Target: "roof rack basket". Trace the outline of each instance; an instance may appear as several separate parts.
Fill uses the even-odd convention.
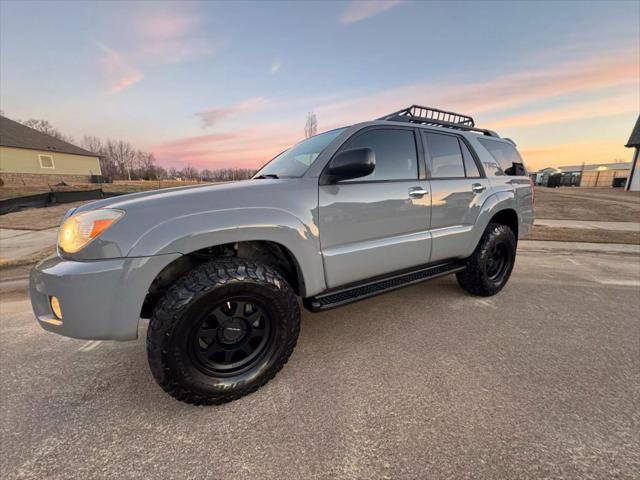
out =
[[[476,128],[473,118],[467,115],[442,110],[430,107],[415,105],[411,106],[379,118],[378,120],[415,123],[433,126],[439,126],[469,131],[475,131],[490,136],[498,137],[497,133],[490,130],[484,129]]]

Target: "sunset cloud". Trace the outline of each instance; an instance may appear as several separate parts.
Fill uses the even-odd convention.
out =
[[[397,6],[404,2],[401,0],[351,0],[342,14],[340,18],[340,23],[347,25],[352,24],[381,13]]]
[[[160,163],[167,165],[192,165],[198,168],[219,168],[233,166],[252,168],[256,168],[301,139],[300,134],[290,126],[273,124],[268,126],[261,126],[236,132],[188,137],[161,144],[153,149],[154,154]]]
[[[220,107],[212,108],[196,113],[196,116],[199,117],[202,128],[210,127],[222,121],[239,115],[257,111],[266,108],[272,104],[272,101],[264,97],[253,97],[244,100],[234,105],[226,107]]]
[[[153,12],[142,11],[133,27],[138,39],[132,53],[134,57],[145,63],[153,65],[178,63],[193,60],[213,54],[220,48],[222,42],[212,42],[197,34],[197,30],[200,25],[200,17],[192,11],[180,12],[173,9],[163,11]]]
[[[108,82],[108,91],[111,93],[119,92],[133,85],[143,79],[144,76],[142,71],[128,61],[124,55],[104,45],[99,45],[102,54],[99,60],[100,66]]]
[[[374,118],[397,109],[401,106],[419,103],[438,106],[444,109],[471,113],[475,116],[488,116],[497,122],[506,117],[505,111],[538,108],[544,100],[554,98],[560,99],[576,94],[587,94],[616,87],[630,99],[637,98],[639,83],[638,73],[640,66],[634,52],[622,52],[605,59],[601,58],[567,62],[560,64],[530,69],[516,73],[503,74],[482,82],[470,83],[442,82],[411,84],[361,96],[351,95],[317,108],[317,114],[325,121],[353,122],[366,118]]]
[[[281,69],[282,65],[282,63],[280,59],[275,59],[272,63],[270,69],[270,74],[275,74]]]

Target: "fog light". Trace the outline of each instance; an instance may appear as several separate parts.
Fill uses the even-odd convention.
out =
[[[56,317],[57,318],[61,320],[62,318],[62,313],[59,300],[54,296],[53,295],[50,299],[50,303],[52,311]]]

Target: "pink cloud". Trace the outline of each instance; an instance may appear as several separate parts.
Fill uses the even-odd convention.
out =
[[[506,116],[498,120],[487,122],[486,127],[494,129],[510,128],[568,122],[574,120],[579,120],[589,118],[603,117],[627,113],[636,113],[640,93],[629,91],[618,95],[598,100],[584,101],[574,105],[566,105],[510,116]]]
[[[381,13],[397,6],[404,2],[401,0],[351,0],[342,14],[340,18],[340,22],[346,25],[352,24]]]
[[[210,127],[222,121],[234,116],[260,110],[268,107],[272,105],[272,101],[264,97],[251,97],[229,107],[224,107],[212,108],[196,113],[196,114],[200,119],[202,128]]]
[[[325,123],[360,121],[364,118],[375,118],[407,105],[416,103],[436,106],[445,109],[469,113],[475,116],[479,113],[494,116],[496,121],[505,118],[501,111],[518,108],[534,108],[541,100],[577,94],[584,94],[614,87],[638,91],[638,73],[639,67],[637,57],[630,52],[621,52],[618,56],[612,55],[605,59],[599,58],[570,62],[563,64],[497,76],[490,80],[475,83],[417,84],[402,86],[363,96],[354,96],[346,100],[336,101],[318,108],[316,112]]]
[[[190,9],[186,12],[181,12],[171,9],[158,12],[148,12],[144,9],[133,27],[138,39],[132,54],[142,62],[153,65],[175,63],[192,60],[213,54],[220,48],[221,42],[212,42],[198,35],[196,30],[200,23],[200,17]]]
[[[302,132],[295,132],[290,126],[273,124],[268,126],[254,128],[236,132],[188,137],[166,142],[154,148],[153,153],[162,165],[192,165],[198,168],[218,168],[234,166],[250,168],[256,168],[301,139]]]
[[[104,45],[100,45],[100,49],[102,50],[102,54],[99,60],[100,65],[109,85],[109,92],[114,93],[119,92],[133,85],[143,79],[144,75],[142,71],[130,63],[124,55]]]
[[[164,40],[172,39],[183,36],[189,33],[194,26],[198,23],[198,18],[194,15],[188,15],[161,13],[161,14],[145,16],[139,23],[140,35],[149,39]]]

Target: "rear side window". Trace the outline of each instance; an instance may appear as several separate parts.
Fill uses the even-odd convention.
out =
[[[431,165],[431,174],[432,178],[465,178],[464,164],[462,154],[457,137],[449,135],[444,135],[432,133],[424,133],[426,144]]]
[[[428,132],[423,132],[426,143],[425,148],[430,161],[431,173],[431,178],[479,178],[481,175],[475,160],[467,145],[459,137],[455,136]]]
[[[478,140],[489,152],[496,161],[498,168],[493,167],[496,175],[519,176],[523,176],[527,174],[522,159],[514,146],[510,143],[492,140],[484,138],[478,138]]]
[[[375,169],[370,175],[357,179],[353,182],[391,180],[409,180],[418,178],[418,166],[416,146],[413,131],[404,129],[373,129],[360,134],[347,144],[346,149],[370,148],[374,151],[376,162]]]

